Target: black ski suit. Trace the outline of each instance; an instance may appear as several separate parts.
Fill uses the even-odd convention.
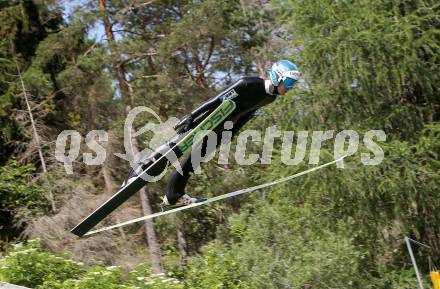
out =
[[[235,102],[236,106],[235,110],[220,124],[214,130],[217,137],[216,147],[220,144],[219,140],[224,129],[224,122],[229,121],[233,122],[232,136],[246,123],[253,117],[256,110],[272,102],[276,99],[276,94],[270,94],[268,86],[263,79],[256,77],[244,77],[214,97],[204,103],[187,115],[186,118],[192,120],[184,125],[189,129],[196,127],[205,117],[214,110],[226,99],[231,99]],[[194,172],[192,154],[188,154],[181,163],[183,176],[176,170],[173,171],[169,179],[166,195],[169,202],[173,204],[184,194],[184,190],[191,173]],[[144,168],[148,167],[154,160],[159,158],[164,153],[174,146],[186,131],[181,129],[178,135],[157,149],[153,155],[149,155],[146,159],[140,161],[139,165]],[[207,146],[207,138],[206,136],[198,146],[201,151],[200,156],[202,157],[212,152],[206,150]],[[198,160],[195,164],[199,164]]]

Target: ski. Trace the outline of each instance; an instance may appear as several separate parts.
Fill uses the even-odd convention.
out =
[[[199,202],[188,205],[170,209],[160,212],[155,213],[131,220],[103,228],[88,232],[83,236],[89,236],[98,233],[121,227],[127,225],[146,220],[151,219],[181,211],[211,203],[232,197],[255,191],[261,189],[269,187],[289,181],[298,177],[302,176],[331,165],[341,160],[347,156],[343,156],[343,157],[309,169],[268,183],[261,184],[256,186],[243,189],[231,192],[225,194],[210,198],[204,201]]]
[[[169,158],[168,157],[173,154],[179,157],[186,153],[192,146],[197,144],[214,129],[234,111],[236,107],[235,102],[229,99],[226,99],[198,125],[191,131],[180,139],[169,151],[164,154],[140,174],[131,182],[122,188],[89,215],[71,230],[72,233],[80,237],[84,235],[129,198],[147,184],[147,183],[142,177],[147,175],[154,176],[160,175],[165,168]]]

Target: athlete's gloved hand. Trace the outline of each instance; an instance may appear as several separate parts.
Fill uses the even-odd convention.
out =
[[[180,133],[185,132],[191,129],[191,127],[193,123],[193,117],[191,113],[186,115],[182,118],[182,119],[174,128],[174,129],[179,131]]]

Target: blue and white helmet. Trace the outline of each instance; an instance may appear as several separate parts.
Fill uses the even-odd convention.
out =
[[[280,60],[273,64],[272,68],[268,70],[268,73],[272,83],[276,88],[282,80],[286,89],[291,89],[298,80],[299,78],[299,70],[295,64],[288,60]]]

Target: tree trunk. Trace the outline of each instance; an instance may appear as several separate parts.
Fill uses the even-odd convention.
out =
[[[155,232],[154,223],[153,219],[145,220],[145,231],[150,253],[153,273],[163,273],[164,271],[162,266],[161,257],[160,246]],[[144,215],[148,215],[152,214],[152,210],[148,196],[148,190],[145,185],[140,191],[140,199],[142,207],[142,211]],[[138,144],[136,139],[134,138],[132,143],[133,147],[133,152],[135,156],[139,154]],[[133,131],[131,135],[134,135]]]
[[[19,78],[21,84],[22,90],[26,104],[30,119],[35,142],[38,152],[43,172],[43,179],[48,188],[48,198],[51,205],[52,212],[56,213],[56,207],[53,195],[47,176],[47,169],[46,164],[40,143],[40,139],[35,123],[32,112],[27,94],[26,88],[23,80],[19,66],[17,61],[15,60],[16,67]]]
[[[160,248],[155,231],[153,220],[145,220],[145,229],[152,266],[153,273],[162,273],[163,271],[161,259]],[[125,77],[126,75],[124,64],[118,63],[116,67],[116,76],[124,103],[126,112],[130,110],[133,104],[132,95],[130,92],[129,86]],[[112,25],[109,19],[106,7],[105,0],[98,0],[100,9],[103,13],[103,21],[106,34],[109,43],[114,45],[114,35],[112,29]],[[140,197],[143,214],[151,214],[152,212],[146,188],[145,187],[140,190]],[[133,139],[133,147],[134,155],[136,155],[139,151],[136,139]]]
[[[104,164],[102,170],[103,177],[106,190],[106,192],[110,194],[115,192],[115,190],[117,187],[117,185],[112,176],[109,168]]]
[[[180,260],[183,267],[186,263],[187,257],[187,243],[184,235],[180,228],[180,224],[178,224],[177,227],[177,235],[178,247],[180,255]]]
[[[114,193],[118,187],[115,181],[114,180],[110,170],[106,164],[104,164],[102,169],[102,173],[107,194],[110,195]],[[121,235],[124,240],[127,240],[125,233],[122,227],[119,227],[118,229]],[[117,217],[116,220],[117,223],[121,223],[121,222]]]
[[[152,272],[156,274],[164,272],[162,265],[161,259],[161,255],[159,243],[157,240],[157,238],[154,226],[154,222],[150,219],[145,221],[145,231],[147,240],[149,245],[149,249],[151,257],[152,268]],[[152,212],[148,196],[148,191],[146,187],[143,187],[140,192],[140,197],[142,205],[142,210],[144,215],[148,215],[152,214]]]

